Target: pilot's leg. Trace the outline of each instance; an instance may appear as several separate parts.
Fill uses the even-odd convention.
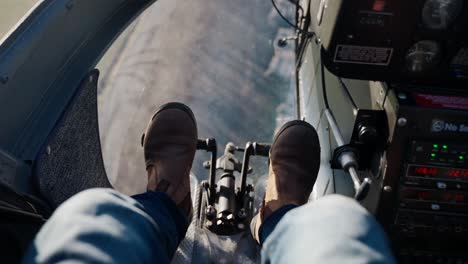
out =
[[[271,215],[263,224],[263,228],[262,262],[267,263],[389,263],[395,263],[385,235],[382,229],[373,217],[361,206],[355,200],[339,195],[329,195],[306,205],[295,208],[286,213],[279,210]]]
[[[80,193],[72,197],[59,207],[38,234],[23,260],[24,263],[57,263],[61,262],[88,263],[169,263],[179,243],[184,236],[188,225],[187,218],[183,215],[169,196],[161,192],[148,192],[131,198],[111,189],[92,189]]]
[[[387,263],[393,260],[384,235],[381,229],[374,219],[356,202],[350,199],[339,196],[330,196],[306,205],[316,179],[320,163],[320,147],[316,130],[309,124],[302,121],[293,121],[285,124],[276,135],[270,151],[270,168],[264,201],[257,215],[252,222],[253,237],[262,245],[262,262],[267,263]]]
[[[197,130],[196,121],[192,112],[187,106],[179,103],[170,103],[161,107],[150,121],[142,140],[148,178],[147,192],[131,198],[110,189],[96,189],[82,192],[61,205],[39,233],[25,258],[25,262],[53,263],[70,260],[81,263],[168,263],[181,240],[185,235],[192,212],[192,205],[190,193],[190,172],[196,149],[197,139]]]

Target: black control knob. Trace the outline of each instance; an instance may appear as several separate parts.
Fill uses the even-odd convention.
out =
[[[365,144],[374,144],[377,140],[378,134],[377,130],[374,126],[366,124],[361,124],[359,128],[358,137],[359,141]]]

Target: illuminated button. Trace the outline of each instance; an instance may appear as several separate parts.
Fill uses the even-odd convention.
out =
[[[443,145],[443,149],[448,149],[448,146],[447,145]]]
[[[440,146],[437,144],[433,144],[433,148],[436,149]]]
[[[386,0],[375,0],[372,8],[374,10],[372,11],[380,12],[384,11],[386,6]]]
[[[440,189],[446,189],[447,187],[446,183],[441,182],[437,182],[437,187]]]
[[[431,157],[435,158],[433,157],[436,157],[436,155],[437,154],[433,153],[432,152]]]
[[[464,156],[459,156],[459,160],[464,160]]]

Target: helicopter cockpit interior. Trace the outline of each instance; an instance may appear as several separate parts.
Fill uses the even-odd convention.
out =
[[[288,0],[296,6],[296,22],[288,21],[295,30],[295,35],[280,40],[279,47],[293,41],[295,45],[297,87],[296,91],[297,117],[314,125],[318,132],[322,147],[321,167],[311,200],[333,193],[354,197],[381,223],[390,239],[394,253],[400,263],[468,263],[468,89],[468,2],[459,0]],[[0,230],[0,251],[13,254],[12,261],[17,261],[37,232],[56,207],[69,197],[60,186],[71,185],[74,193],[93,187],[110,187],[102,160],[97,118],[96,90],[99,74],[95,68],[97,61],[129,23],[154,1],[144,0],[124,0],[88,1],[44,1],[28,14],[0,45]],[[268,157],[269,143],[248,142],[244,148],[228,144],[222,156],[218,159],[215,139],[207,138],[198,140],[198,148],[212,155],[205,165],[208,170],[206,180],[195,187],[195,232],[205,232],[213,236],[245,236],[248,232],[248,222],[256,209],[253,195],[255,187],[247,181],[250,169],[249,162],[253,156]],[[61,174],[54,183],[47,180],[49,174]],[[88,181],[79,181],[82,174],[96,175]],[[235,151],[243,153],[243,160],[234,158]],[[250,251],[251,244],[247,243],[239,250]],[[88,20],[81,19],[84,12],[90,16]],[[234,171],[242,177],[236,182]],[[221,194],[219,186],[229,190]],[[198,252],[202,260],[206,254]]]
[[[466,247],[468,227],[467,217],[468,149],[468,55],[468,6],[465,1],[449,0],[404,1],[386,0],[343,1],[317,0],[310,3],[302,0],[301,5],[306,8],[298,40],[300,67],[298,75],[302,84],[300,97],[304,98],[311,94],[317,98],[322,98],[323,102],[304,103],[302,115],[317,120],[322,118],[313,113],[321,112],[312,104],[320,104],[328,122],[327,129],[321,129],[322,135],[328,135],[332,143],[330,158],[332,167],[348,170],[350,166],[358,168],[360,176],[353,177],[356,193],[369,182],[368,192],[358,199],[381,223],[389,236],[397,259],[402,263],[464,263],[468,261]],[[339,114],[334,115],[343,104],[339,103],[338,97],[347,102],[349,115],[354,116],[354,125],[346,126]],[[353,81],[347,79],[365,80],[366,87],[353,87]],[[367,108],[361,108],[356,102],[367,97]],[[344,141],[341,132],[349,139]],[[312,74],[317,81],[310,81]]]

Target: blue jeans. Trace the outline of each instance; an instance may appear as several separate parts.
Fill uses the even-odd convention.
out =
[[[23,263],[55,263],[59,262],[82,263],[169,263],[188,226],[188,222],[170,198],[164,193],[149,192],[131,197],[126,196],[110,189],[93,189],[79,193],[60,206],[38,234],[24,258]],[[385,235],[372,216],[355,201],[338,195],[332,195],[298,208],[290,207],[273,213],[262,225],[263,232],[262,263],[394,263]]]

